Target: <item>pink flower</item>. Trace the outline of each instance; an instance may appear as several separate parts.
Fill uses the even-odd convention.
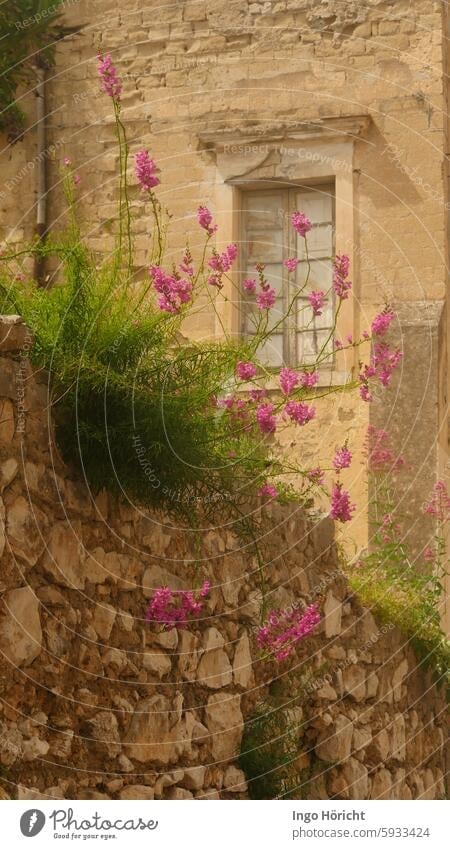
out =
[[[424,560],[427,562],[432,562],[435,560],[436,556],[434,549],[430,546],[428,546],[424,549],[423,554]]]
[[[179,264],[179,269],[182,274],[185,274],[191,278],[194,274],[194,269],[192,263],[192,257],[189,248],[186,248],[183,255],[182,260]]]
[[[154,160],[150,156],[147,150],[142,149],[135,154],[135,171],[136,177],[141,187],[141,191],[149,191],[160,183],[160,181],[156,175],[156,165]]]
[[[304,388],[311,388],[318,384],[319,377],[319,373],[317,370],[312,372],[304,372],[301,376],[301,386]]]
[[[209,267],[213,270],[214,274],[210,275],[208,279],[209,285],[215,286],[218,288],[222,288],[221,278],[223,274],[229,271],[238,253],[237,245],[233,243],[227,246],[227,248],[220,254],[214,250],[211,258],[208,263]]]
[[[450,520],[450,499],[445,482],[441,480],[434,485],[430,496],[423,509],[424,513],[435,517],[439,522],[444,523]]]
[[[197,217],[199,225],[207,232],[209,236],[213,235],[217,230],[217,225],[212,225],[212,215],[208,208],[204,206],[199,206],[197,213]]]
[[[293,400],[286,403],[284,410],[289,417],[293,421],[301,426],[305,425],[315,417],[316,412],[315,408],[307,405],[301,402],[297,402]]]
[[[119,102],[122,89],[122,85],[120,80],[117,76],[117,71],[112,62],[112,58],[110,54],[103,56],[99,53],[98,58],[98,71],[100,78],[103,91],[115,100]]]
[[[256,292],[257,282],[256,280],[249,278],[248,278],[243,281],[243,286],[245,290],[251,293],[255,293]]]
[[[73,180],[75,185],[79,185],[81,181],[81,176],[77,174],[75,174]]]
[[[390,437],[386,430],[382,429],[377,429],[372,425],[368,425],[364,446],[364,451],[370,471],[374,472],[391,471],[397,471],[405,466],[405,459],[400,455],[396,455],[392,449]]]
[[[333,288],[337,296],[342,300],[344,300],[348,298],[352,284],[348,277],[350,262],[349,257],[344,254],[342,255],[337,255],[333,264],[333,280],[332,282]]]
[[[194,618],[200,614],[203,608],[202,600],[210,593],[210,583],[206,580],[198,592],[181,590],[171,590],[167,587],[156,588],[148,605],[145,618],[149,622],[163,625],[166,630],[185,627],[189,619]]]
[[[393,311],[389,309],[385,309],[385,310],[376,316],[373,321],[371,325],[371,330],[374,335],[382,335],[386,332],[394,318],[395,317]]]
[[[276,498],[278,494],[276,487],[270,484],[266,483],[258,491],[258,495],[261,497]]]
[[[322,314],[322,309],[326,301],[325,291],[317,290],[309,293],[308,298],[309,303],[313,310],[313,315],[318,316]]]
[[[335,339],[334,342],[334,346],[336,350],[342,350],[344,346],[343,345],[342,341],[338,340],[340,339]]]
[[[293,272],[296,270],[298,263],[299,265],[299,260],[295,258],[289,258],[283,261],[283,263],[289,272]]]
[[[252,402],[257,402],[261,400],[265,397],[267,396],[267,391],[264,389],[251,389],[249,392],[249,400]]]
[[[345,445],[341,448],[336,450],[335,455],[333,461],[333,466],[337,472],[350,466],[352,458],[352,454]]]
[[[71,164],[71,159],[69,157],[65,157],[63,161],[64,166],[69,167]]]
[[[152,266],[149,270],[155,289],[159,294],[158,305],[161,310],[173,314],[177,314],[180,310],[182,305],[190,301],[192,294],[192,281],[181,279],[173,275],[166,274],[160,266]]]
[[[352,515],[356,508],[356,505],[350,503],[350,497],[348,492],[342,489],[341,483],[337,483],[332,486],[331,507],[330,515],[333,519],[343,522],[351,521]]]
[[[255,376],[257,372],[257,368],[253,363],[249,362],[245,362],[239,361],[236,366],[236,373],[238,377],[242,380],[251,380]]]
[[[270,403],[266,403],[259,406],[256,411],[256,419],[262,433],[270,434],[276,431],[276,418],[274,415],[274,406]]]
[[[294,229],[297,233],[303,237],[312,229],[312,224],[310,219],[302,212],[297,211],[292,214],[291,219],[292,225]]]
[[[209,581],[207,580],[206,579],[200,589],[199,594],[201,598],[207,597],[209,594],[211,586]]]
[[[280,386],[282,390],[285,395],[290,395],[292,391],[299,383],[299,377],[297,373],[293,370],[289,368],[282,368],[280,372],[279,378]]]
[[[303,611],[298,609],[275,610],[271,612],[265,622],[258,630],[256,640],[260,648],[269,652],[276,661],[280,662],[289,657],[297,644],[308,636],[316,629],[320,622],[320,615],[317,605],[312,604]]]
[[[383,342],[375,342],[372,353],[370,365],[365,367],[362,375],[360,376],[363,381],[373,376],[377,376],[383,386],[388,386],[393,372],[399,363],[402,357],[402,352],[398,349],[392,350]]]
[[[306,473],[307,478],[313,483],[320,485],[324,482],[324,473],[320,466],[312,469]]]
[[[267,310],[274,306],[276,299],[276,293],[275,289],[269,287],[258,294],[256,298],[256,302],[260,310]]]
[[[359,393],[362,400],[366,402],[371,402],[373,399],[373,397],[369,390],[369,388],[367,384],[362,384],[359,389]]]

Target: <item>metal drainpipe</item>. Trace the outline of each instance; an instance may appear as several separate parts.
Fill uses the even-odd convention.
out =
[[[46,69],[39,65],[36,69],[38,80],[36,88],[37,157],[37,173],[36,184],[37,194],[35,234],[40,242],[44,241],[46,229],[46,192],[47,188],[46,159],[45,153],[46,147],[45,94]],[[36,253],[34,259],[34,265],[33,276],[39,287],[45,287],[45,257]]]

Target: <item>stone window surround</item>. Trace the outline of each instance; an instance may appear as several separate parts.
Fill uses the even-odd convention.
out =
[[[325,118],[288,125],[260,126],[236,130],[223,129],[199,134],[202,148],[214,158],[216,177],[212,198],[221,246],[239,240],[241,229],[240,212],[240,190],[271,185],[294,186],[299,183],[335,182],[335,241],[336,253],[347,253],[350,257],[353,286],[352,297],[342,303],[336,329],[336,337],[343,340],[350,335],[357,339],[360,332],[359,308],[360,298],[358,271],[358,173],[354,165],[355,144],[368,129],[371,122],[370,115]],[[221,323],[236,335],[240,329],[240,317],[231,285],[222,290],[227,300],[218,298],[218,314],[215,326],[216,335],[220,337]],[[358,366],[358,354],[353,350],[336,353],[334,369],[322,371],[323,383],[343,384],[349,379],[352,369]]]

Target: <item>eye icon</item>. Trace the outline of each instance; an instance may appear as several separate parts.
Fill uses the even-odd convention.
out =
[[[29,837],[33,837],[40,833],[45,823],[46,818],[43,812],[37,809],[31,809],[22,814],[20,821],[20,828],[23,836]]]

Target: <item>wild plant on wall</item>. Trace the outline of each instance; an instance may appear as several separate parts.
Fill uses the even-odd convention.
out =
[[[333,384],[324,385],[324,365],[332,375],[336,352],[360,350],[360,367],[338,391],[358,393],[362,404],[371,402],[374,386],[387,387],[403,353],[388,346],[384,336],[396,317],[388,304],[357,340],[335,338],[341,306],[352,297],[351,266],[347,254],[335,256],[330,289],[310,289],[311,261],[304,263],[304,280],[294,285],[300,259],[293,255],[283,263],[292,280],[292,296],[282,315],[276,311],[277,294],[260,262],[244,280],[239,273],[239,249],[234,243],[218,248],[219,232],[213,212],[204,205],[193,211],[204,238],[202,249],[193,254],[188,243],[174,262],[168,258],[167,236],[170,217],[157,196],[164,177],[150,151],[140,148],[130,152],[121,113],[122,81],[110,55],[98,56],[99,83],[113,106],[119,154],[117,243],[110,259],[94,257],[82,235],[75,211],[80,178],[67,158],[61,168],[68,208],[68,227],[63,235],[49,237],[46,243],[27,250],[57,257],[62,267],[61,284],[43,292],[17,281],[17,260],[27,252],[4,251],[0,282],[4,308],[21,313],[35,334],[32,360],[51,373],[58,442],[66,458],[80,464],[91,488],[105,488],[145,507],[154,507],[195,527],[217,516],[250,530],[255,501],[262,510],[271,501],[295,500],[305,505],[315,493],[327,498],[330,517],[343,524],[350,521],[357,507],[340,474],[353,463],[352,445],[337,445],[327,467],[302,464],[301,442],[323,398],[337,390]],[[303,312],[306,332],[332,297],[336,303],[333,325],[313,361],[275,373],[266,366],[260,352],[290,315]],[[313,604],[304,611],[263,611],[257,642],[263,652],[281,662],[320,622],[319,605]],[[198,586],[188,593],[165,587],[156,588],[147,609],[147,619],[154,627],[185,627],[208,605],[209,585],[200,574]],[[145,282],[134,279],[133,217],[139,209],[153,211]],[[179,331],[208,302],[222,330],[219,339],[187,342]],[[223,322],[222,305],[231,298],[249,302],[252,327],[248,337],[235,339]],[[312,222],[301,209],[292,213],[290,225],[303,242],[307,258]],[[286,428],[295,428],[298,446],[287,461],[277,448],[277,439]],[[139,203],[131,206],[127,171],[132,153]]]

